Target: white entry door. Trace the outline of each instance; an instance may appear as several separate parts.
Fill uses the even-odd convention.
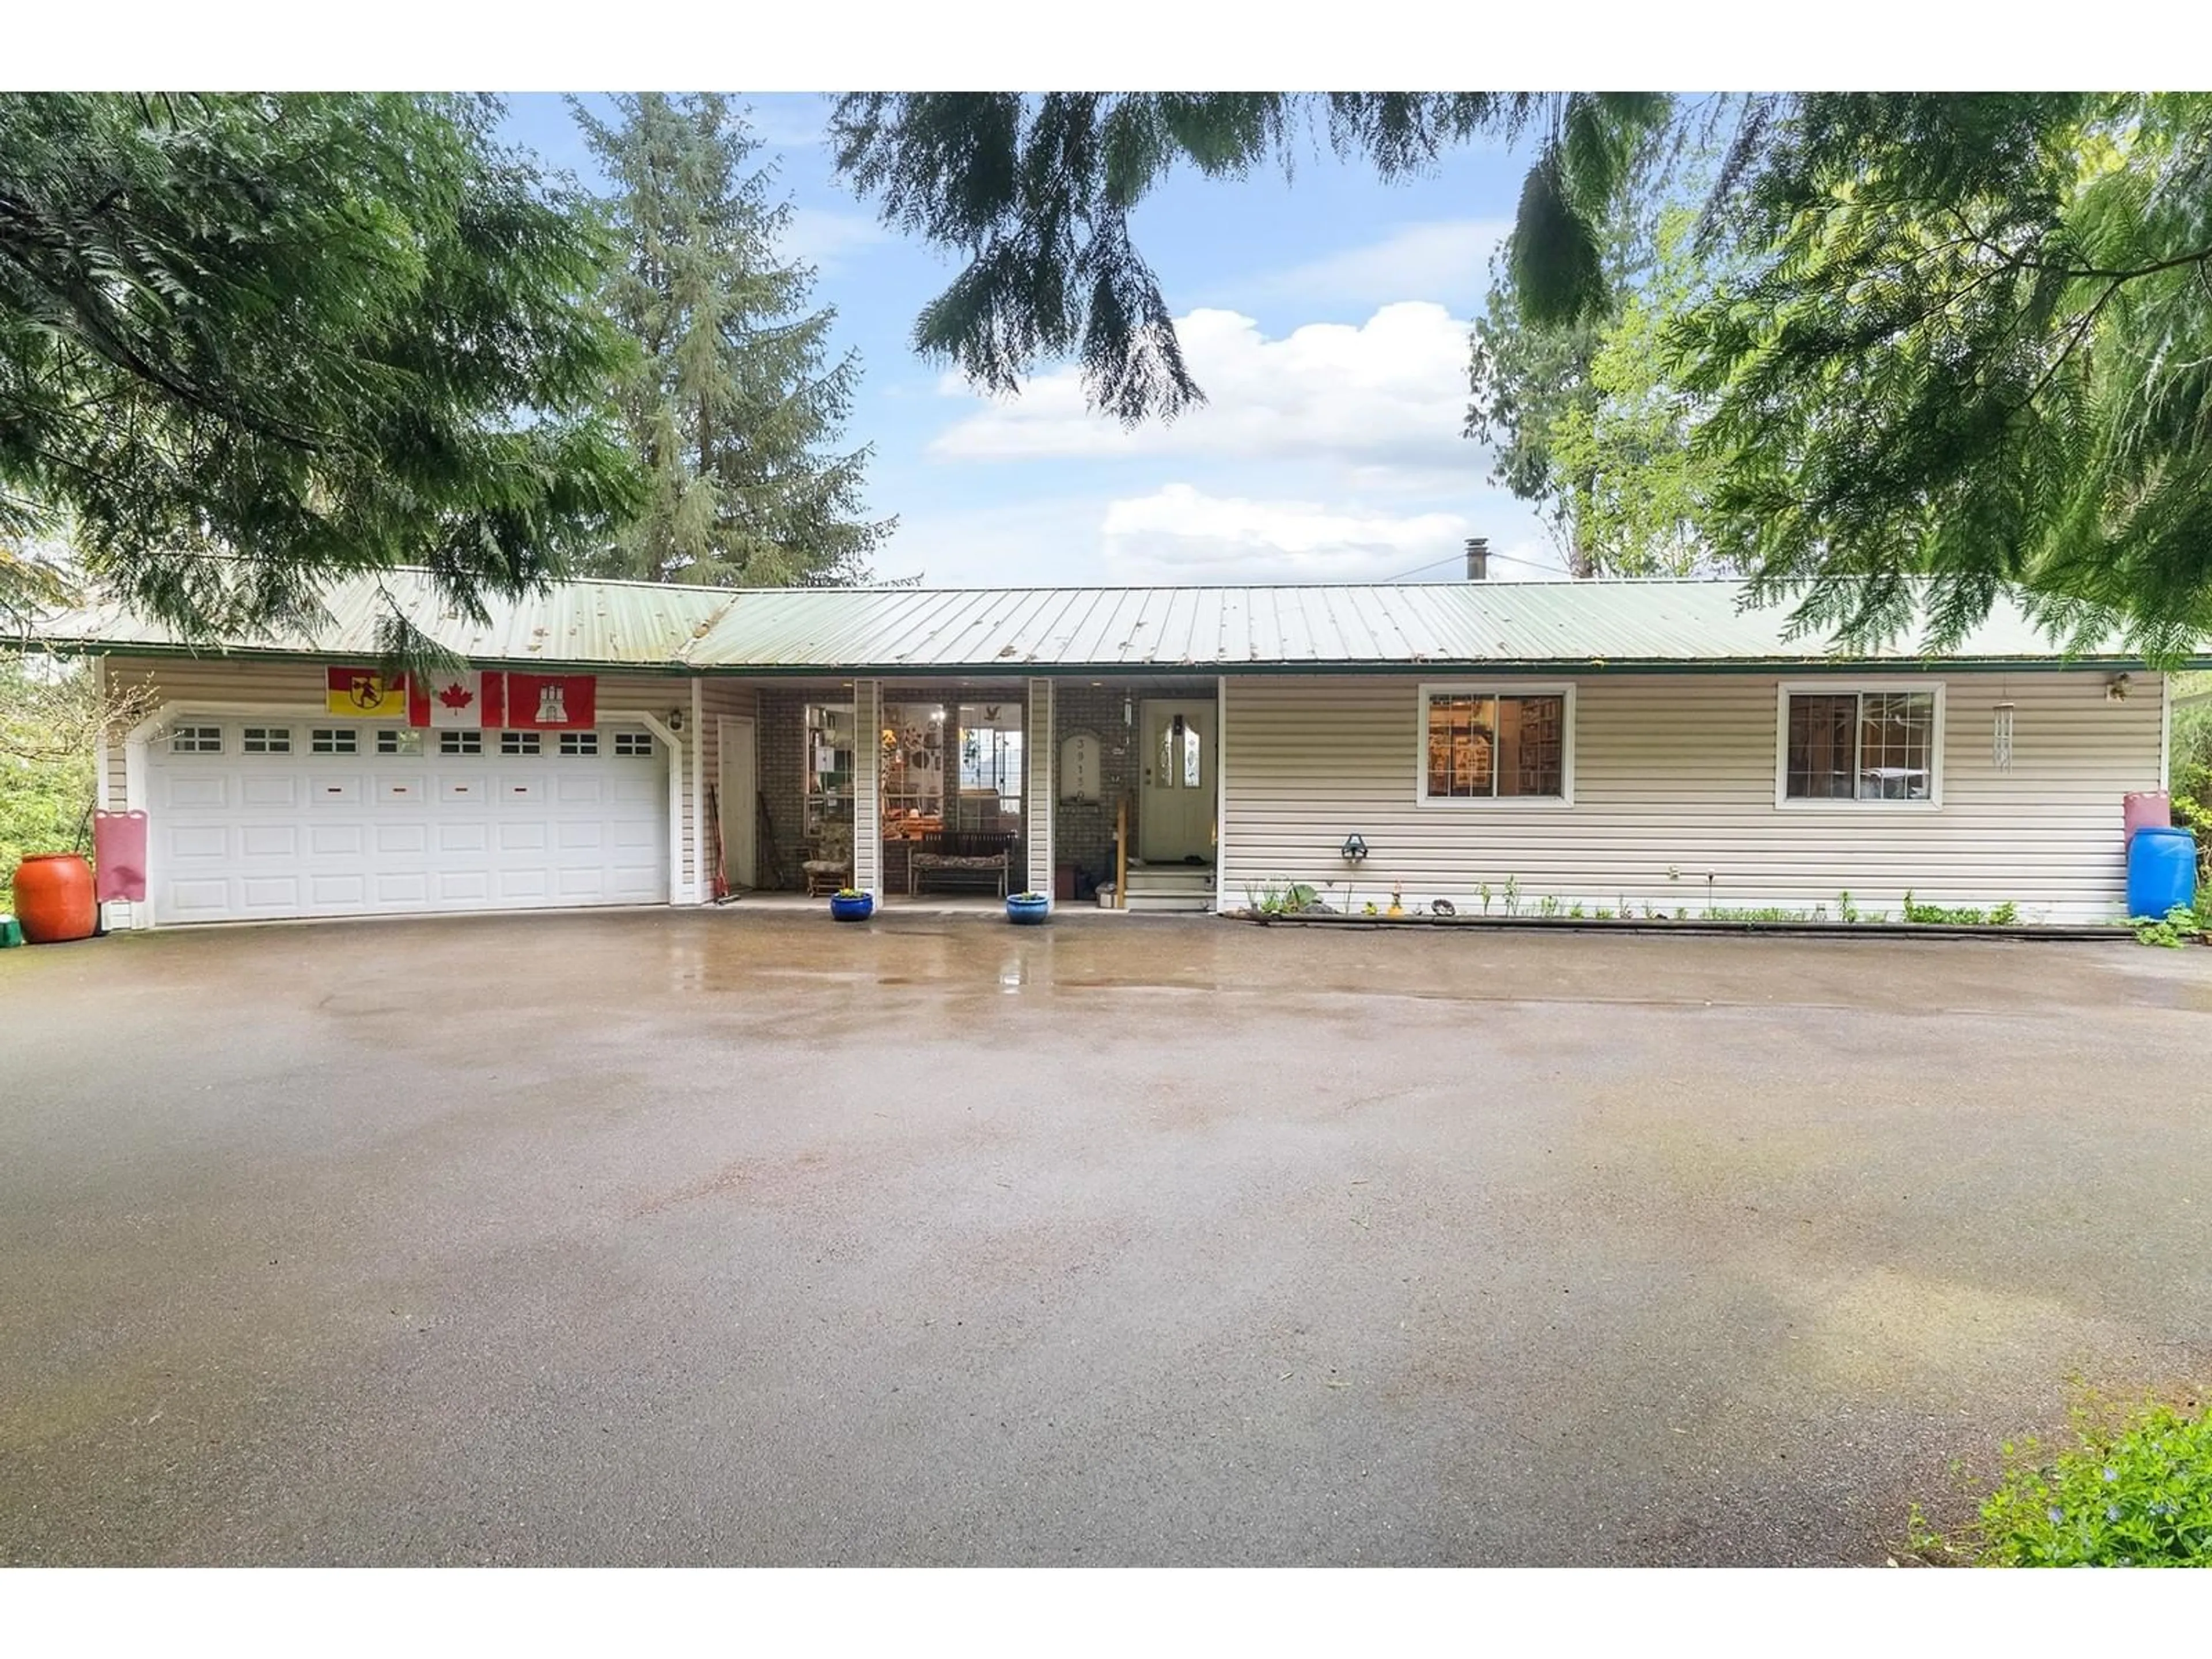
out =
[[[1210,701],[1146,701],[1143,705],[1143,752],[1137,841],[1139,858],[1150,862],[1176,862],[1194,856],[1209,862],[1212,860],[1215,797],[1213,726],[1215,707]]]
[[[720,750],[717,783],[717,803],[725,878],[733,890],[757,887],[756,778],[756,722],[750,717],[727,716],[720,719]]]
[[[665,755],[644,729],[610,725],[591,732],[429,732],[313,716],[186,716],[149,747],[149,893],[156,924],[380,914],[429,913],[665,902],[668,896]]]

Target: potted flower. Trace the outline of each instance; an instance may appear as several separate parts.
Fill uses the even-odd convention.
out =
[[[833,895],[830,901],[831,915],[838,921],[864,921],[872,915],[875,902],[872,893],[848,887],[841,889]]]
[[[1018,925],[1037,925],[1048,921],[1050,911],[1051,901],[1048,895],[1032,891],[1011,895],[1006,900],[1006,910],[1009,921]]]

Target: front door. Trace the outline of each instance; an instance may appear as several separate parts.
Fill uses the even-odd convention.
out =
[[[1192,856],[1212,862],[1215,797],[1213,724],[1215,710],[1212,702],[1147,701],[1143,706],[1142,789],[1139,805],[1138,849],[1139,858],[1155,863],[1181,862]]]
[[[716,793],[725,878],[732,888],[743,890],[757,886],[756,724],[751,718],[726,716],[719,719],[720,750]]]

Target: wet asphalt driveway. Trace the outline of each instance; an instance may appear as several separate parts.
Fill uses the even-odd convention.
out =
[[[2212,955],[2107,946],[1261,930],[1221,921],[1071,916],[1044,931],[942,918],[838,930],[809,915],[637,913],[170,933],[0,954],[0,1562],[1431,1564],[1879,1562],[1913,1497],[1942,1497],[1948,1461],[2062,1415],[2075,1380],[2118,1390],[2205,1381],[2212,1340]]]

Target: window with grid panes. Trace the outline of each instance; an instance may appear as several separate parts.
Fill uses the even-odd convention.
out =
[[[536,756],[541,752],[540,735],[535,732],[505,731],[501,733],[501,754],[511,756]]]
[[[292,749],[290,727],[250,726],[241,729],[241,751],[247,754],[289,754]]]
[[[447,730],[440,732],[440,753],[446,755],[478,755],[483,750],[482,732],[471,730]]]
[[[1784,721],[1783,797],[1785,800],[1932,801],[1936,784],[1936,734],[1937,697],[1933,690],[1863,689],[1789,692]]]
[[[354,754],[358,752],[358,739],[356,732],[349,728],[312,728],[311,732],[311,752],[318,754]]]
[[[594,732],[562,732],[559,737],[559,751],[562,756],[580,757],[595,756],[599,751],[598,734]]]

